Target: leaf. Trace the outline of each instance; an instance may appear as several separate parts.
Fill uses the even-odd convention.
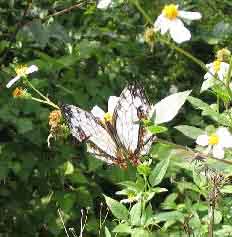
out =
[[[155,220],[159,222],[168,221],[179,221],[183,222],[184,220],[184,214],[178,211],[169,211],[167,212],[162,212],[155,215]]]
[[[135,228],[137,229],[133,229],[133,231],[131,235],[131,237],[150,237],[155,236],[151,234],[151,233],[144,229],[140,228]]]
[[[220,191],[223,193],[231,194],[232,192],[232,185],[225,185]]]
[[[214,78],[205,80],[204,81],[202,84],[200,92],[201,92],[201,93],[214,86],[216,82]]]
[[[152,134],[156,134],[166,132],[168,129],[167,128],[162,126],[152,125],[153,126],[148,126],[147,128]]]
[[[171,121],[177,114],[180,109],[185,102],[187,98],[191,92],[191,90],[186,91],[173,94],[163,99],[154,106],[155,120],[155,124],[160,124],[162,123]]]
[[[105,225],[105,237],[111,237],[111,235],[109,230]]]
[[[20,118],[22,119],[18,119],[17,122],[17,126],[18,132],[19,134],[23,134],[32,130],[33,128],[33,124],[31,120],[30,119],[26,119]]]
[[[74,168],[73,164],[69,161],[67,161],[66,163],[65,161],[63,168],[64,166],[64,175],[69,175],[73,173],[74,172]]]
[[[138,203],[137,203],[131,208],[130,215],[131,224],[134,225],[140,225],[141,216],[142,210],[142,204],[140,200]]]
[[[156,166],[151,173],[151,175],[149,177],[149,182],[150,182],[152,186],[156,186],[156,185],[160,184],[164,177],[166,173],[167,169],[169,165],[170,159],[170,153],[168,157],[167,155],[167,158],[159,162]]]
[[[131,228],[128,224],[129,223],[122,223],[118,225],[113,229],[112,233],[113,232],[120,233],[131,233],[132,229]]]
[[[196,127],[185,125],[180,125],[175,127],[173,127],[182,133],[186,136],[190,138],[195,139],[200,135],[204,134],[204,131],[201,129]]]
[[[129,213],[127,209],[124,205],[117,201],[111,198],[104,195],[107,205],[111,211],[113,215],[117,218],[121,220],[127,220],[129,215]]]
[[[197,98],[189,96],[188,99],[188,100],[194,107],[203,111],[205,113],[201,114],[205,116],[210,116],[213,120],[218,121],[219,121],[219,114],[208,105],[208,104]]]

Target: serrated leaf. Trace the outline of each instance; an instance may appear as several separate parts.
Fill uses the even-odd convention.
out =
[[[69,161],[67,161],[66,163],[65,161],[63,168],[64,166],[64,175],[69,175],[73,173],[74,172],[74,168],[73,164]]]
[[[131,237],[150,237],[155,236],[153,234],[144,229],[140,228],[135,228],[137,229],[133,229],[133,231],[131,235]]]
[[[121,220],[127,220],[129,215],[129,213],[127,209],[124,205],[117,201],[111,198],[104,195],[107,205],[111,211],[113,215],[117,218]]]
[[[152,186],[156,186],[156,185],[160,184],[164,177],[166,173],[167,169],[169,165],[170,159],[170,153],[169,156],[165,159],[159,162],[156,166],[151,173],[151,175],[149,177],[149,182],[150,182]]]
[[[142,210],[142,204],[140,200],[139,202],[132,206],[134,207],[131,208],[130,215],[130,220],[132,225],[140,225],[141,216]]]
[[[186,91],[182,92],[181,92],[170,95],[163,99],[154,106],[155,120],[155,124],[159,124],[171,121],[177,114],[191,92],[191,90]]]
[[[201,129],[196,127],[185,125],[180,125],[175,127],[173,127],[182,133],[186,136],[190,138],[195,139],[200,135],[204,134],[204,131]]]

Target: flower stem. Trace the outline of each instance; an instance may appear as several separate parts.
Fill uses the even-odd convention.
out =
[[[60,109],[57,105],[50,101],[46,101],[48,100],[44,101],[44,100],[33,97],[31,97],[31,99],[40,103],[46,104],[51,106],[57,109]]]

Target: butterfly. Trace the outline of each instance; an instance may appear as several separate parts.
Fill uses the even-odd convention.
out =
[[[96,106],[89,112],[73,105],[63,105],[62,110],[63,115],[70,129],[72,135],[80,142],[86,142],[87,146],[87,151],[97,158],[106,162],[109,164],[116,164],[122,167],[126,167],[129,160],[133,164],[138,164],[140,156],[148,153],[155,138],[154,136],[145,129],[141,122],[144,119],[148,119],[151,106],[145,95],[143,88],[133,85],[129,85],[124,89],[119,97],[114,96],[110,96],[108,102],[108,112],[105,113],[100,107]]]

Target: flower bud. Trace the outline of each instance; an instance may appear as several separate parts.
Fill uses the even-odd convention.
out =
[[[220,61],[225,62],[229,62],[230,60],[231,55],[231,51],[226,48],[224,48],[222,49],[217,51],[216,56],[216,58]]]

